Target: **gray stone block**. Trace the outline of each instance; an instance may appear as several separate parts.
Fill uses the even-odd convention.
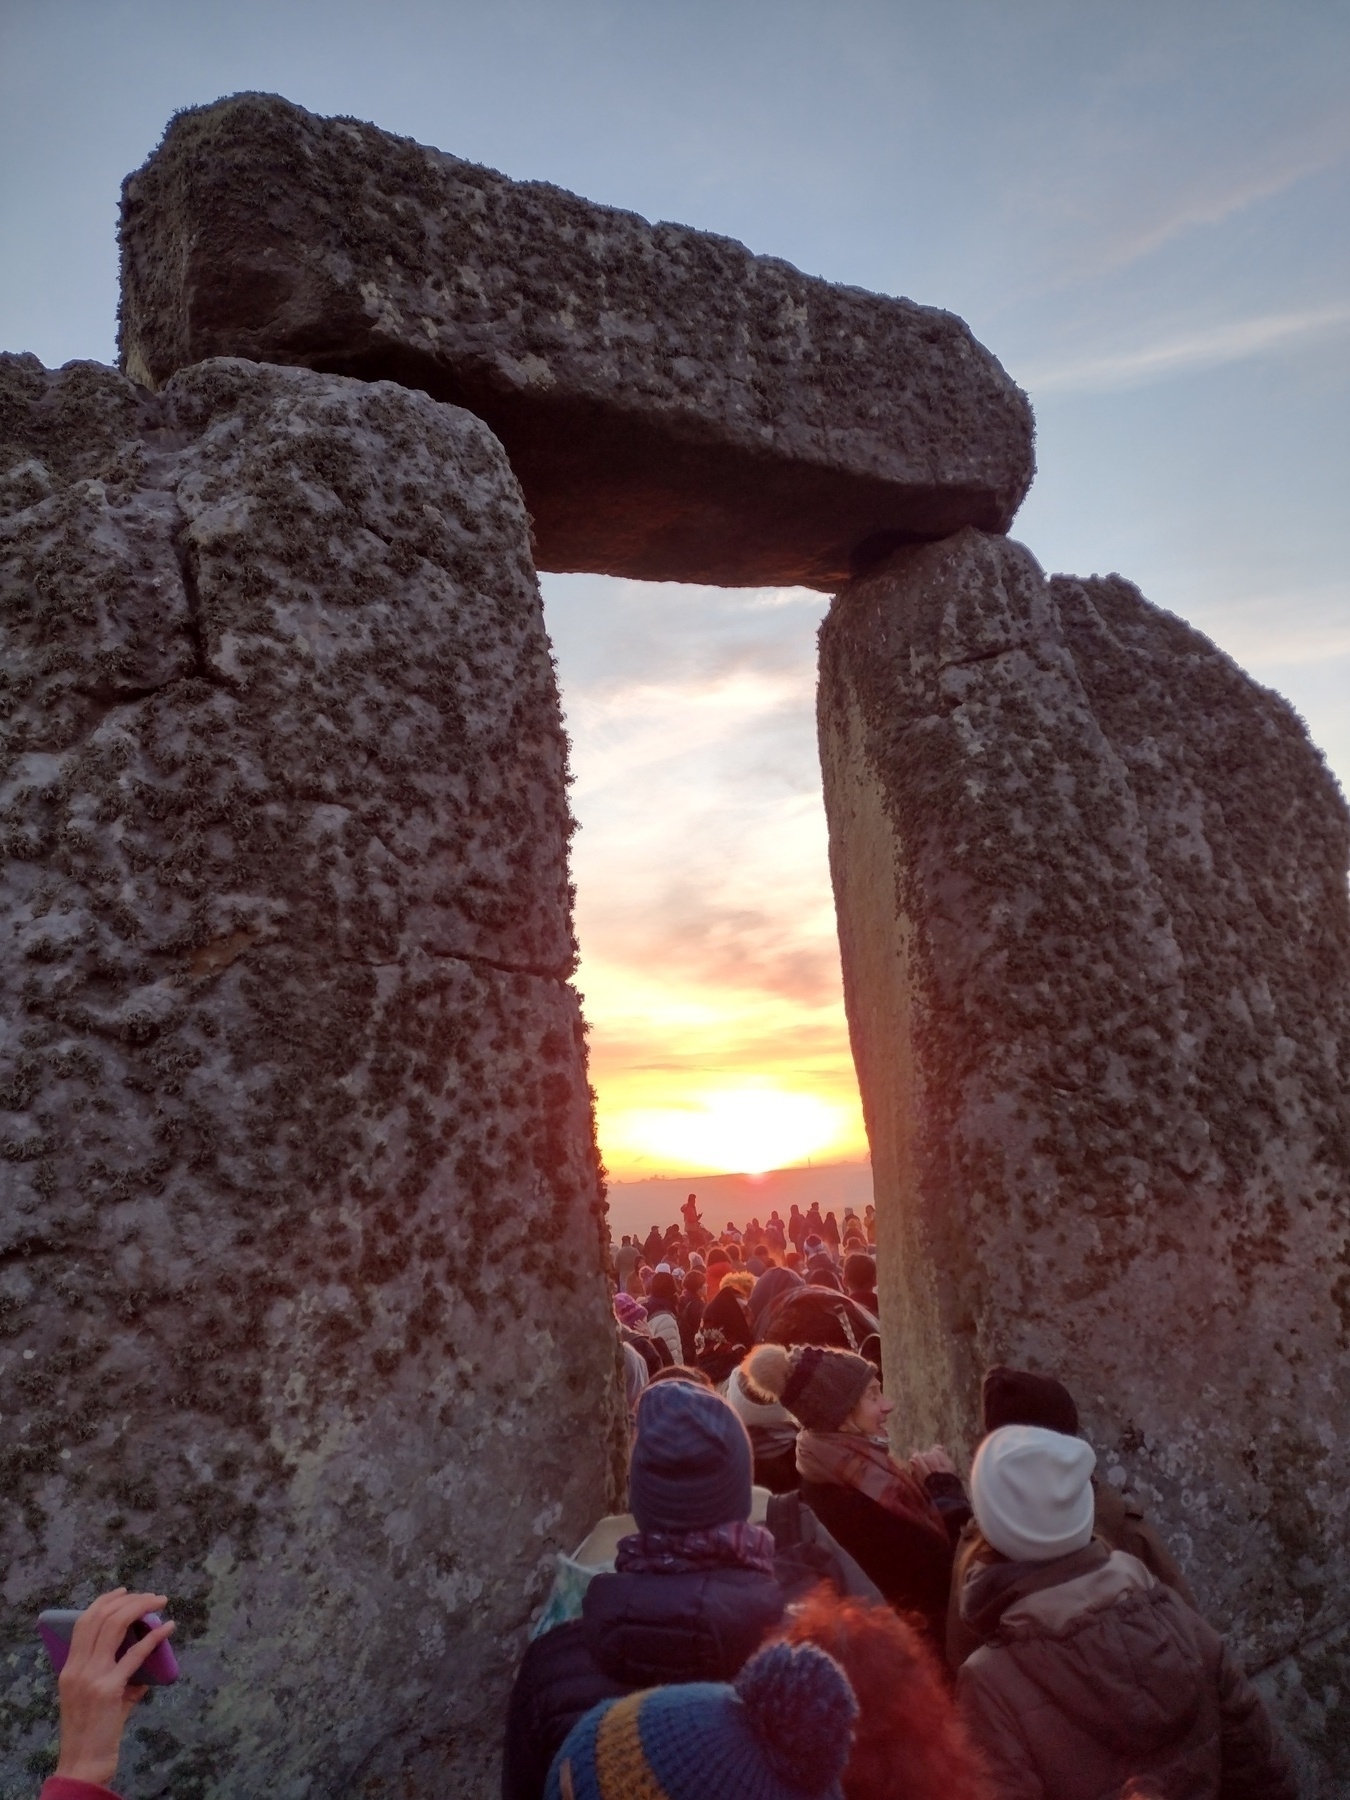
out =
[[[572,961],[564,739],[521,496],[499,444],[477,418],[400,387],[225,360],[191,368],[153,397],[110,369],[0,358],[0,987],[0,1456],[4,1469],[0,1786],[25,1793],[54,1725],[54,1689],[34,1637],[35,1612],[125,1581],[170,1593],[187,1680],[135,1723],[123,1767],[136,1794],[488,1794],[509,1677],[557,1547],[573,1545],[608,1503],[624,1439],[602,1249],[602,1198]]]
[[[152,388],[202,358],[225,354],[399,381],[469,408],[493,426],[527,495],[539,567],[735,585],[800,583],[828,590],[897,542],[944,536],[965,524],[1006,531],[1033,475],[1033,422],[1028,400],[953,314],[813,279],[731,240],[603,207],[541,182],[520,182],[352,120],[319,118],[280,98],[248,93],[176,116],[156,154],[124,185],[122,367]]]
[[[998,1359],[1061,1376],[1076,1394],[1103,1479],[1134,1490],[1177,1553],[1207,1610],[1254,1671],[1343,1640],[1350,1604],[1345,1546],[1350,1487],[1350,840],[1345,802],[1294,711],[1183,622],[1150,605],[1123,579],[1047,579],[1020,546],[972,531],[911,551],[839,594],[822,631],[819,724],[847,1007],[875,1168],[888,1369],[905,1442],[974,1443],[981,1370]],[[1321,1763],[1330,1794],[1350,1780],[1345,1701],[1310,1679]]]

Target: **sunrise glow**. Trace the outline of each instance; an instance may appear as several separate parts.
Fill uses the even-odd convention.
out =
[[[808,1092],[794,1092],[765,1083],[748,1083],[692,1095],[671,1106],[621,1108],[607,1113],[602,1122],[607,1157],[625,1166],[647,1166],[671,1172],[735,1171],[755,1174],[812,1160],[841,1160],[851,1146],[851,1109]]]

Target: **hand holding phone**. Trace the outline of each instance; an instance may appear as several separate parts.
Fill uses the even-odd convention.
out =
[[[67,1636],[64,1629],[69,1613],[42,1614],[38,1628],[59,1675],[61,1730],[57,1776],[108,1786],[115,1774],[122,1733],[130,1713],[148,1691],[147,1674],[151,1661],[160,1656],[160,1681],[176,1679],[179,1669],[166,1641],[174,1629],[173,1621],[159,1621],[157,1609],[166,1605],[166,1596],[118,1589],[101,1596],[74,1618]]]

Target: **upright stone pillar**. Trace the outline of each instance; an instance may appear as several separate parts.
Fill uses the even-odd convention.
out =
[[[875,1168],[887,1368],[905,1440],[973,1443],[981,1369],[998,1359],[1061,1375],[1077,1396],[1103,1479],[1136,1492],[1181,1558],[1206,1609],[1278,1696],[1329,1796],[1350,1778],[1345,1630],[1350,1616],[1350,965],[1346,805],[1295,713],[1196,632],[1117,578],[1049,581],[1019,545],[971,530],[907,551],[838,594],[821,633],[820,738],[849,1022]]]
[[[571,1545],[608,1503],[621,1427],[602,1253],[602,1205],[569,919],[565,745],[521,495],[496,439],[476,417],[401,388],[236,361],[199,364],[153,397],[107,368],[0,358],[0,826],[6,856],[0,874],[0,1354],[4,1477],[0,1785],[27,1792],[54,1731],[54,1691],[33,1632],[35,1612],[123,1581],[169,1592],[187,1679],[132,1728],[128,1786],[144,1796],[488,1795],[512,1664],[558,1545]]]

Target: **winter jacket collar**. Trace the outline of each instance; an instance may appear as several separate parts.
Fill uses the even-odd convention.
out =
[[[678,1574],[733,1567],[747,1568],[772,1576],[775,1572],[775,1539],[770,1531],[759,1525],[735,1520],[709,1529],[681,1533],[653,1530],[627,1535],[618,1542],[615,1565],[619,1573]]]
[[[1083,1550],[1046,1562],[1016,1562],[1001,1558],[990,1564],[976,1564],[968,1577],[959,1600],[962,1621],[985,1640],[995,1634],[1008,1611],[1041,1592],[1076,1583],[1079,1577],[1104,1569],[1111,1557],[1107,1545],[1094,1538]]]

